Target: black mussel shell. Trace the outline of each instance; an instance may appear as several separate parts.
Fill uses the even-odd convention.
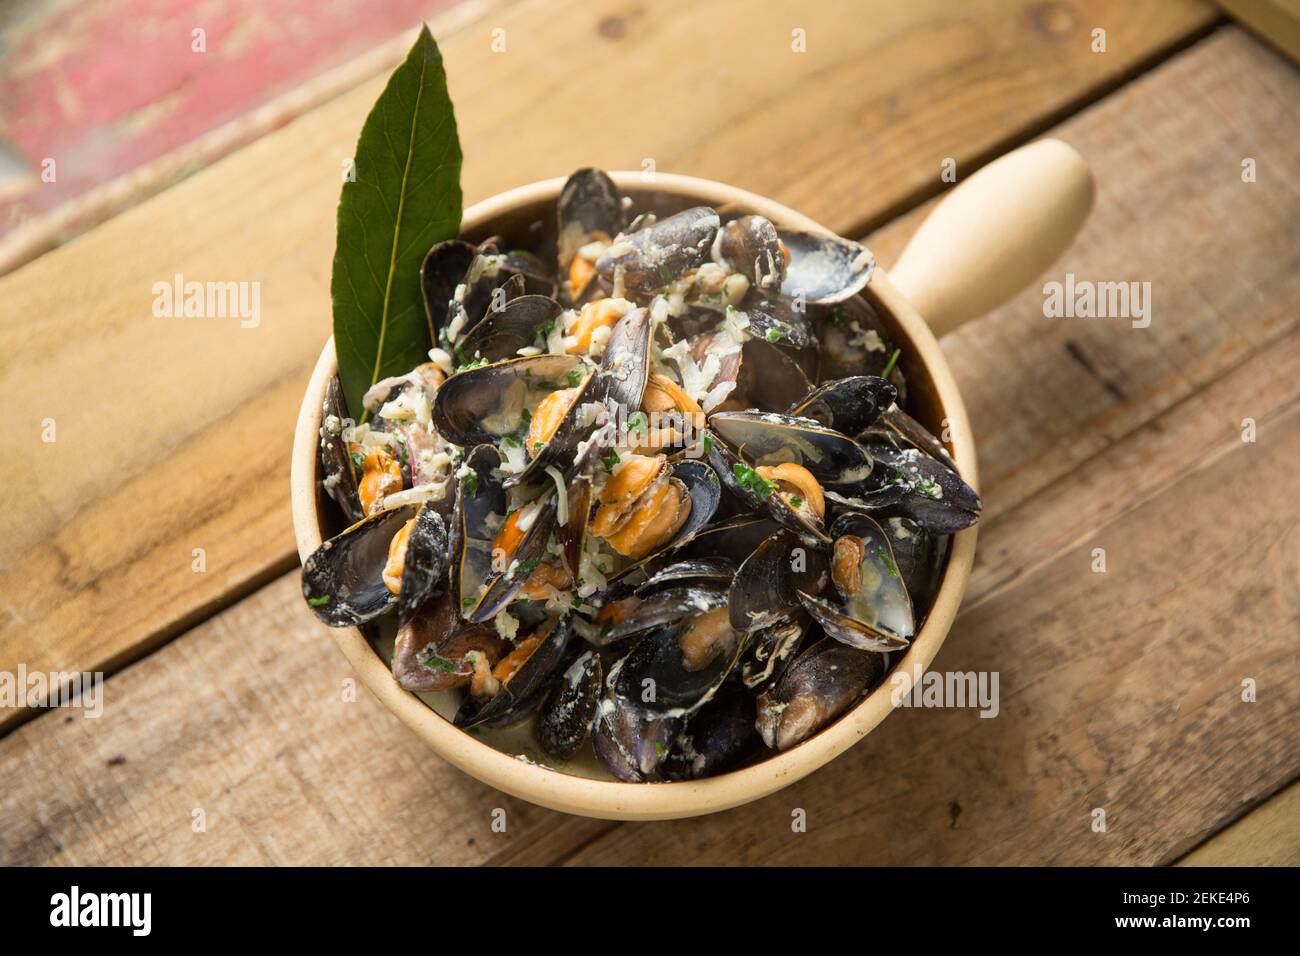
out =
[[[831,577],[838,600],[800,591],[799,600],[829,636],[858,649],[881,652],[900,650],[906,647],[916,632],[911,599],[884,530],[871,518],[863,514],[850,513],[839,516],[829,532],[835,541]],[[844,577],[850,574],[857,579],[851,583]]]
[[[781,289],[786,296],[815,304],[832,304],[841,302],[859,293],[869,282],[875,266],[874,257],[865,246],[830,234],[782,230],[778,235],[791,255]]]
[[[841,504],[882,517],[907,517],[932,533],[951,534],[973,525],[978,519],[983,506],[978,494],[951,469],[936,459],[915,448],[900,448],[889,442],[873,441],[866,446],[877,465],[864,490],[855,495],[851,490]]]
[[[654,592],[685,583],[728,586],[736,574],[736,563],[728,557],[718,556],[678,559],[675,554],[663,556],[659,567],[647,568],[648,574],[647,580],[637,588],[637,594],[643,597]]]
[[[806,614],[797,614],[784,619],[753,634],[741,663],[741,678],[744,685],[752,690],[761,690],[778,680],[795,657],[810,628]]]
[[[616,322],[606,343],[600,366],[598,392],[599,400],[609,399],[632,411],[640,408],[649,373],[653,324],[649,310],[635,307]]]
[[[624,289],[639,295],[651,294],[664,288],[707,259],[720,225],[718,214],[710,207],[694,207],[657,221],[646,229],[618,237],[596,262],[596,269],[603,282],[617,289],[616,270]]]
[[[579,386],[590,371],[589,364],[577,355],[553,355],[549,354],[508,359],[462,371],[448,378],[439,389],[432,406],[432,420],[439,433],[450,442],[463,446],[494,444],[508,437],[520,442],[524,440],[533,408],[551,391]]]
[[[720,636],[717,655],[697,669],[690,669],[683,653],[682,642],[689,640],[693,629],[702,625],[705,615],[683,619],[677,624],[651,633],[640,639],[624,661],[614,685],[616,698],[621,705],[654,713],[680,716],[691,713],[709,700],[736,666],[746,646],[745,635],[734,632],[725,624],[727,633]]]
[[[675,586],[651,592],[643,596],[637,591],[635,605],[611,626],[601,631],[596,640],[599,646],[607,645],[650,630],[676,624],[690,617],[727,606],[727,592],[725,587],[700,583]]]
[[[822,383],[789,409],[791,416],[811,419],[846,436],[856,437],[875,424],[884,412],[892,406],[897,398],[897,390],[886,380],[877,376],[854,376]]]
[[[744,411],[716,413],[709,418],[709,431],[738,452],[747,464],[755,467],[790,462],[802,465],[825,487],[859,487],[872,472],[872,459],[862,446],[843,434],[811,420],[773,413]]]
[[[542,749],[548,756],[561,761],[569,760],[586,741],[600,705],[603,681],[603,670],[599,656],[593,651],[587,651],[579,656],[553,681],[553,685],[539,712],[537,732]]]
[[[690,780],[710,777],[739,767],[762,749],[763,741],[756,728],[756,706],[754,696],[735,681],[727,683],[712,699],[688,718],[661,767],[664,778],[675,780]]]
[[[316,616],[330,626],[336,627],[360,625],[380,616],[396,604],[397,598],[388,588],[383,579],[389,544],[406,522],[416,515],[416,505],[411,505],[377,513],[353,525],[321,545],[303,564],[302,587],[304,597]]]
[[[881,680],[884,674],[884,664],[881,655],[861,651],[832,640],[822,640],[802,651],[777,682],[757,698],[757,728],[769,748],[786,750],[804,740],[842,714]]]
[[[461,618],[455,601],[449,592],[444,592],[427,603],[408,621],[398,629],[391,667],[394,678],[404,689],[415,692],[444,691],[467,684],[473,672],[473,666],[464,659],[472,651],[483,654],[492,666],[511,649],[492,624],[469,625]]]
[[[769,627],[789,618],[800,606],[798,590],[819,593],[827,581],[826,557],[820,550],[808,548],[798,536],[790,531],[784,530],[762,542],[742,563],[729,589],[728,606],[731,626],[738,632],[749,633]]]
[[[436,505],[426,502],[420,508],[407,541],[400,592],[397,603],[398,625],[404,625],[433,596],[446,586],[448,563],[448,531]]]
[[[320,448],[324,490],[337,505],[349,525],[364,518],[355,470],[348,447],[342,436],[342,430],[350,421],[339,378],[335,375],[330,379],[323,405],[320,432]]]
[[[421,287],[424,305],[432,342],[440,342],[440,332],[446,327],[452,301],[458,286],[463,282],[477,253],[476,246],[459,239],[449,239],[434,245],[426,255],[421,267]]]
[[[509,725],[525,718],[542,704],[548,683],[556,674],[564,659],[572,632],[572,620],[568,614],[546,625],[549,629],[538,645],[496,694],[482,703],[469,699],[455,717],[455,723],[464,728],[482,725],[497,727]]]
[[[508,301],[500,311],[491,312],[462,338],[459,344],[460,353],[467,361],[482,360],[493,363],[517,357],[522,349],[532,347],[546,351],[546,339],[549,328],[559,321],[563,308],[553,299],[539,295],[522,295]]]
[[[599,169],[583,168],[573,173],[564,184],[557,202],[558,250],[558,265],[562,275],[567,274],[570,263],[577,250],[590,241],[592,236],[599,232],[612,239],[622,231],[624,220],[624,207],[618,187],[606,173]]]
[[[682,718],[652,714],[623,704],[608,694],[602,698],[590,736],[594,752],[601,763],[614,777],[626,782],[643,782],[656,778],[660,764],[668,753],[682,723]],[[616,675],[617,663],[606,683]]]
[[[767,296],[752,292],[742,305],[748,321],[747,330],[751,336],[786,349],[801,349],[816,348],[819,343],[812,323],[805,312],[797,310],[793,301],[774,292]]]
[[[720,255],[731,267],[732,271],[744,274],[754,289],[774,292],[780,289],[786,273],[786,256],[776,229],[772,222],[759,215],[747,215],[731,221],[722,227],[719,248]]]

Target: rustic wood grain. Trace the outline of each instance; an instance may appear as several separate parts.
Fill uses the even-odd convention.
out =
[[[0,858],[23,862],[193,860],[199,851],[167,822],[191,813],[197,791],[233,821],[202,853],[205,861],[248,860],[271,845],[276,860],[420,862],[1165,862],[1178,857],[1293,778],[1300,766],[1294,714],[1300,691],[1293,650],[1299,600],[1293,470],[1300,445],[1300,272],[1287,266],[1297,199],[1274,179],[1266,197],[1249,194],[1232,207],[1252,228],[1221,223],[1179,236],[1175,254],[1131,225],[1175,203],[1185,222],[1230,203],[1220,157],[1241,139],[1271,164],[1293,129],[1277,121],[1275,95],[1295,97],[1289,69],[1235,31],[1226,31],[1058,130],[1104,171],[1103,189],[1125,201],[1099,202],[1095,223],[1068,261],[1081,274],[1103,279],[1119,260],[1139,278],[1174,260],[1161,281],[1199,289],[1174,318],[1141,331],[1081,320],[1060,329],[1040,317],[1041,295],[1029,294],[946,342],[984,448],[1000,441],[1018,457],[981,465],[992,477],[976,577],[937,668],[1001,672],[1002,715],[985,721],[969,711],[910,711],[892,716],[863,743],[811,778],[756,805],[701,820],[631,826],[585,821],[518,805],[440,763],[369,699],[333,706],[344,665],[301,605],[292,573],[109,681],[109,708],[99,722],[45,714],[0,742],[0,760],[21,770],[0,804]],[[1008,373],[1007,357],[1033,353],[1046,338],[1030,383],[1063,410],[1073,398],[1089,409],[1075,427],[1105,431],[1092,453],[1063,470],[1053,455],[1062,440],[1057,429],[1028,429],[1005,411],[1025,402],[1025,377]],[[1148,374],[1165,377],[1147,394],[1140,366],[1125,365],[1125,398],[1099,388],[1052,336],[1065,336],[1124,361],[1149,354],[1141,336],[1164,336],[1160,348],[1182,350]],[[1146,122],[1202,75],[1239,96],[1237,125]],[[1114,181],[1126,177],[1148,184],[1181,176],[1182,190],[1144,190]],[[791,807],[808,810],[809,833],[790,833]],[[1240,703],[1241,677],[1257,678],[1259,702]],[[1107,548],[1108,573],[1091,574],[1092,547]],[[1258,442],[1242,444],[1239,429],[1246,416],[1258,422]],[[491,833],[490,812],[507,809],[508,833]],[[1107,809],[1107,833],[1089,830],[1095,807]],[[391,820],[432,819],[437,826],[401,829]],[[1120,109],[1137,144],[1114,133]],[[896,248],[907,222],[877,237]],[[321,844],[325,807],[337,848]],[[168,786],[148,770],[176,764]],[[1175,387],[1175,360],[1196,377]],[[1202,281],[1208,260],[1222,263],[1215,282]],[[473,849],[446,836],[463,830],[477,839]],[[1112,161],[1138,151],[1142,164]]]
[[[0,430],[6,449],[0,477],[11,495],[0,537],[0,668],[114,669],[287,566],[292,554],[286,495],[290,428],[307,368],[329,328],[328,274],[341,169],[381,81],[367,83],[1,281],[0,383],[11,404]],[[636,168],[649,156],[662,168],[719,178],[771,195],[842,230],[856,229],[937,188],[940,161],[951,155],[963,168],[1109,86],[1214,22],[1211,7],[1194,2],[970,3],[957,18],[945,2],[835,4],[759,18],[742,2],[634,7],[605,0],[595,4],[521,4],[462,28],[443,43],[466,152],[466,193],[469,200],[587,163]],[[231,320],[157,319],[151,315],[154,284],[180,274],[193,281],[260,281],[261,323],[246,330]],[[1092,25],[1108,30],[1108,53],[1090,51]],[[506,29],[507,53],[491,53],[491,28]],[[808,53],[791,52],[791,30],[805,29]],[[593,109],[601,95],[629,100],[624,108]],[[205,573],[191,571],[194,548],[207,549]],[[47,419],[57,424],[57,442],[41,441]],[[592,86],[593,69],[609,83],[607,95]]]
[[[1293,783],[1177,861],[1177,866],[1300,866],[1300,783]]]

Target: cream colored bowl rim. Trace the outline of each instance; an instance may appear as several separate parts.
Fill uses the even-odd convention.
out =
[[[629,820],[678,818],[723,810],[769,795],[822,767],[876,727],[893,710],[893,686],[888,679],[841,718],[797,746],[741,769],[696,782],[624,783],[576,777],[499,752],[444,720],[414,695],[401,688],[358,628],[328,629],[366,687],[440,756],[484,783],[543,807],[592,817]],[[950,370],[930,329],[889,281],[883,269],[877,268],[869,286],[874,298],[899,322],[934,383],[936,397],[951,428],[953,457],[964,479],[977,488],[976,458],[967,413]],[[315,484],[317,443],[323,395],[337,367],[332,338],[328,339],[316,363],[297,420],[291,468],[291,490],[294,525],[300,559],[306,559],[322,542]],[[699,178],[657,172],[651,183],[636,171],[610,173],[622,190],[659,191],[713,205],[748,209],[787,227],[827,231],[814,221],[771,200],[731,186]],[[892,673],[924,672],[939,649],[955,617],[973,562],[977,529],[973,527],[953,537],[948,563],[928,620]],[[507,191],[472,206],[463,216],[463,232],[479,231],[505,212],[540,200],[555,200],[565,180],[556,177]]]

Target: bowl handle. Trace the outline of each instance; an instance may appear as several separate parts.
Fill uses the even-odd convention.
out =
[[[1073,147],[1057,139],[1044,139],[1018,148],[975,172],[970,178],[950,191],[923,221],[888,276],[927,321],[937,338],[1008,300],[1046,270],[1069,245],[1086,218],[1093,202],[1094,184],[1087,162]]]

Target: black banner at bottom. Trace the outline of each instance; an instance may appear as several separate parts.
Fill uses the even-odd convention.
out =
[[[84,869],[0,870],[6,940],[77,935],[129,944],[144,940],[236,942],[277,929],[296,943],[419,939],[459,922],[464,933],[486,928],[492,939],[517,932],[578,933],[577,939],[655,939],[674,926],[709,924],[738,943],[767,943],[779,923],[790,931],[826,920],[864,926],[873,941],[890,938],[988,943],[1045,929],[1070,942],[1099,936],[1179,939],[1195,935],[1221,943],[1258,929],[1280,930],[1290,925],[1293,914],[1282,912],[1294,874],[1286,870],[1230,869],[879,869],[557,870],[543,874],[490,869],[432,871],[381,869]]]

